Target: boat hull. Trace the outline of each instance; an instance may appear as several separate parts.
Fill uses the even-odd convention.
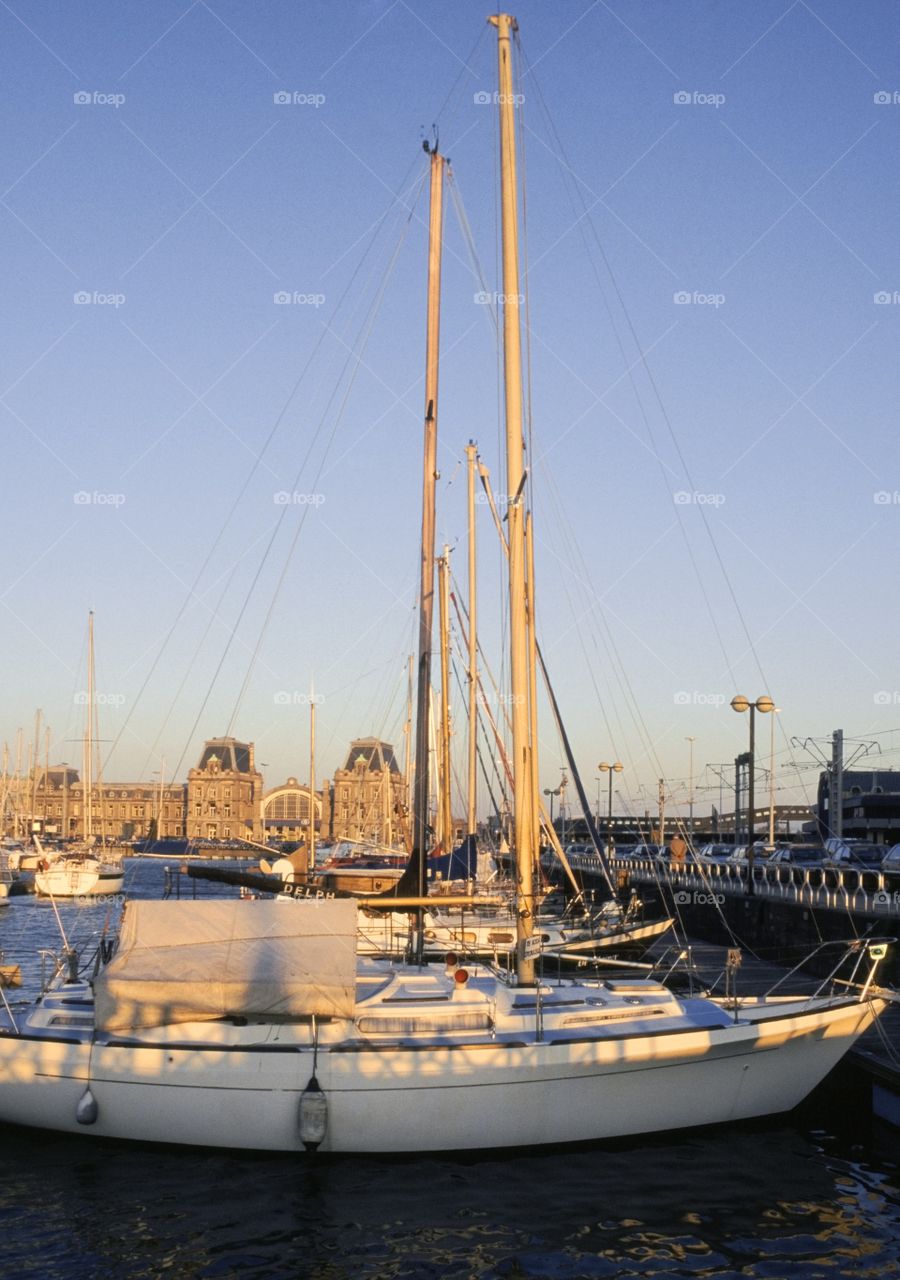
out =
[[[355,1039],[319,1052],[314,1072],[327,1099],[328,1127],[320,1151],[339,1153],[391,1153],[487,1149],[602,1140],[746,1119],[790,1110],[818,1084],[881,1010],[876,1000],[818,1007],[797,1003],[775,1018],[708,1029],[547,1042],[529,1038],[426,1045],[380,1044]],[[246,1150],[303,1151],[298,1125],[299,1100],[313,1073],[312,1051],[269,1030],[267,1043],[192,1043],[161,1035],[159,1044],[66,1042],[39,1036],[0,1035],[0,1121],[106,1138]],[[88,1085],[97,1103],[97,1121],[88,1128],[78,1124],[75,1111]]]
[[[37,895],[59,898],[97,897],[121,893],[124,883],[124,870],[109,870],[99,871],[90,867],[51,866],[47,871],[36,871],[34,882]]]

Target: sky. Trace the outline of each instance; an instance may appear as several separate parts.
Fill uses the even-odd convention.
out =
[[[40,707],[51,761],[78,761],[85,706],[87,615],[95,612],[99,733],[108,779],[184,778],[206,738],[227,732],[254,742],[269,785],[307,773],[310,688],[316,700],[319,778],[340,767],[352,736],[382,735],[403,754],[407,658],[415,642],[423,403],[427,161],[421,143],[437,136],[454,174],[445,212],[437,533],[465,593],[465,444],[471,437],[503,494],[495,299],[502,290],[498,262],[496,43],[485,5],[408,0],[102,2],[5,0],[0,6],[2,130],[0,416],[4,465],[0,739],[28,742]],[[779,714],[757,719],[760,789],[772,764],[779,802],[813,800],[819,750],[837,727],[871,768],[897,765],[900,694],[896,576],[900,491],[898,448],[900,9],[888,0],[759,0],[751,6],[696,0],[527,0],[516,7],[521,45],[516,111],[526,185],[523,238],[539,637],[590,798],[607,797],[596,764],[619,759],[615,810],[652,810],[663,776],[669,811],[720,804],[720,774],[747,745],[748,719],[729,710],[733,695],[772,695]],[[479,504],[479,635],[501,697],[508,666],[500,554],[489,511]],[[541,706],[541,785],[556,787],[565,757]],[[455,694],[454,767],[464,777],[465,715]]]

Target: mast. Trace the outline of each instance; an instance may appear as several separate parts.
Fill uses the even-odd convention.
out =
[[[412,727],[413,689],[414,656],[410,654],[408,660],[407,701],[407,715],[404,730],[405,757],[404,764],[405,804],[407,819],[404,824],[405,838],[409,840],[409,816],[411,812],[411,788],[412,784],[411,773]]]
[[[428,839],[429,780],[429,717],[434,590],[435,498],[437,468],[437,425],[441,265],[444,158],[425,144],[430,153],[430,190],[424,435],[422,520],[421,534],[415,768],[415,782],[413,800],[413,856],[418,858],[418,897],[425,895],[425,861]],[[423,946],[421,907],[418,911],[416,959],[421,961]]]
[[[445,854],[452,851],[451,769],[450,752],[450,684],[449,657],[449,560],[450,548],[445,545],[438,563],[439,591],[441,689],[440,748],[439,776],[441,781],[439,799],[441,818],[440,825]]]
[[[84,781],[83,792],[85,805],[84,812],[84,839],[89,842],[93,836],[92,792],[93,788],[93,719],[94,697],[94,649],[93,614],[90,610],[88,633],[88,688],[87,717],[84,740]]]
[[[534,831],[534,870],[539,879],[539,864],[541,844],[541,822],[539,808],[541,799],[538,776],[538,760],[536,747],[537,705],[537,648],[535,622],[534,565],[533,524],[531,511],[526,514],[525,527],[527,584],[526,592],[528,629],[529,734],[532,746],[531,755],[531,790]],[[563,799],[561,792],[560,803],[561,812]],[[564,834],[564,825],[560,826]]]
[[[310,710],[310,752],[309,785],[309,829],[308,852],[308,868],[311,873],[315,867],[316,845],[316,837],[315,824],[316,820],[315,803],[315,699],[312,683],[311,685]]]
[[[488,18],[498,31],[498,49],[503,266],[503,337],[508,510],[511,704],[512,718],[517,896],[517,974],[520,985],[534,985],[535,961],[525,953],[533,931],[534,902],[533,881],[535,830],[532,759],[534,725],[529,725],[529,675],[526,596],[525,483],[522,389],[516,159],[511,36],[518,26],[514,17],[504,13]]]
[[[31,828],[34,832],[37,810],[38,772],[40,757],[40,735],[42,711],[38,708],[35,714],[35,724],[32,763],[33,764],[31,782],[32,786],[31,807]]]
[[[476,446],[471,440],[466,447],[467,465],[468,531],[468,759],[467,802],[467,835],[474,839],[476,832],[476,797],[477,779],[476,768],[477,746],[477,679],[476,585],[475,496]]]

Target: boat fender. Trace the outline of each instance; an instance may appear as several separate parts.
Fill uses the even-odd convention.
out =
[[[301,1140],[308,1151],[315,1151],[324,1139],[327,1131],[328,1111],[327,1097],[318,1084],[317,1076],[313,1075],[300,1097],[299,1106],[299,1131]]]
[[[49,869],[50,865],[48,859],[41,859],[38,864],[39,869],[42,873],[46,873]]]
[[[76,1109],[76,1120],[78,1124],[86,1126],[93,1125],[98,1117],[98,1104],[89,1086],[78,1102]]]

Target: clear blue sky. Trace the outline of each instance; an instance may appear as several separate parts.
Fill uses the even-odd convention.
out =
[[[490,290],[497,290],[495,112],[477,99],[495,89],[495,45],[482,3],[158,1],[152,5],[14,0],[1,6],[3,332],[0,367],[3,444],[2,735],[10,744],[40,706],[53,731],[52,759],[78,760],[87,610],[95,610],[102,737],[119,741],[106,772],[122,780],[192,763],[203,740],[229,725],[271,601],[274,605],[232,731],[255,742],[269,782],[307,771],[307,684],[317,681],[321,776],[338,766],[350,736],[382,733],[400,747],[407,656],[413,641],[421,447],[425,215],[421,138],[437,120]],[[674,804],[684,807],[691,735],[700,809],[719,793],[705,767],[744,750],[748,723],[727,708],[731,695],[770,693],[778,705],[779,799],[801,799],[787,740],[846,733],[880,741],[889,765],[900,713],[896,571],[900,505],[898,449],[900,10],[887,0],[758,0],[754,4],[528,0],[516,8],[528,70],[523,79],[540,635],[592,798],[599,759],[622,759],[621,795],[642,811],[665,772]],[[464,537],[463,444],[474,436],[500,487],[496,344],[452,204],[446,216],[439,537],[453,544]],[[503,669],[497,546],[482,507],[484,646]],[[596,249],[603,245],[648,363],[643,368]],[[542,785],[555,785],[563,758],[544,716]],[[280,506],[276,493],[320,496]],[[368,338],[365,317],[385,286]],[[276,598],[289,543],[300,533]]]

